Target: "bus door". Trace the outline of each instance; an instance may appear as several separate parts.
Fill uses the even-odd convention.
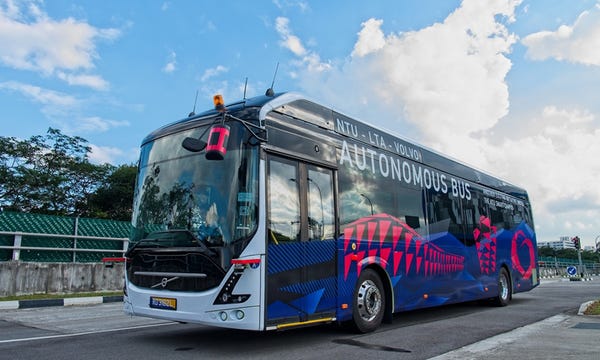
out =
[[[266,322],[267,326],[291,324],[301,322],[322,320],[334,317],[336,302],[336,268],[335,257],[336,253],[335,228],[334,170],[297,160],[269,154],[268,158],[267,195],[267,293]]]

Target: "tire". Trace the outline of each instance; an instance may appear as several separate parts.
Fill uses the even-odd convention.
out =
[[[355,329],[361,333],[371,332],[377,329],[380,325],[384,316],[385,308],[385,294],[383,284],[380,278],[374,270],[370,269],[364,269],[359,278],[354,292],[353,307],[353,321]]]
[[[509,274],[505,268],[501,268],[501,269],[498,275],[498,295],[493,299],[494,305],[502,307],[507,305],[511,299],[512,295],[512,290],[510,278]]]

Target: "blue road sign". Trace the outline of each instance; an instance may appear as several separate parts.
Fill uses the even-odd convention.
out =
[[[567,273],[571,276],[573,276],[577,274],[577,268],[574,266],[568,266],[567,269]]]

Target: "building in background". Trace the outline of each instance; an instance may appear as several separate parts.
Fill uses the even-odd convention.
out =
[[[570,249],[576,249],[571,237],[569,236],[562,236],[558,239],[560,240],[552,241],[542,241],[538,242],[538,247],[549,247],[555,250]]]

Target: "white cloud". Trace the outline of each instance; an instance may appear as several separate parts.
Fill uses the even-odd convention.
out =
[[[120,121],[102,118],[98,116],[92,116],[88,117],[81,117],[76,120],[78,121],[61,122],[61,127],[65,132],[70,133],[78,134],[93,133],[100,133],[105,132],[113,128],[120,127],[125,127],[131,125],[126,121]]]
[[[306,54],[306,50],[302,44],[299,38],[293,34],[289,28],[289,19],[284,17],[277,17],[276,19],[275,26],[277,31],[280,35],[282,39],[281,44],[284,47],[288,49],[297,56],[303,56]]]
[[[600,193],[595,176],[600,175],[600,162],[592,160],[600,151],[600,129],[598,116],[583,108],[563,108],[550,104],[541,107],[536,117],[517,119],[518,131],[513,127],[509,133],[500,133],[509,112],[509,89],[505,78],[513,65],[508,55],[518,38],[507,30],[506,24],[515,20],[514,12],[520,1],[500,0],[487,2],[464,0],[461,5],[442,22],[417,30],[400,34],[385,33],[381,30],[382,20],[370,18],[363,23],[352,52],[348,57],[337,61],[326,71],[314,70],[306,60],[306,54],[296,54],[294,73],[306,93],[345,112],[384,128],[393,129],[443,153],[460,159],[526,188],[531,196],[540,239],[552,239],[562,235],[573,235],[565,231],[587,232],[589,236],[600,227]],[[593,23],[588,19],[579,20],[573,28],[573,38],[582,39],[583,29],[592,30],[599,21]],[[600,51],[597,45],[592,51]]]
[[[497,18],[512,21],[518,0],[485,2],[467,0],[441,23],[437,23],[423,29],[399,34],[383,34],[381,28],[382,20],[370,19],[364,22],[351,56],[340,65],[327,71],[310,65],[316,63],[302,60],[297,70],[299,80],[307,91],[371,122],[386,128],[400,129],[411,137],[417,137],[429,145],[441,151],[450,151],[458,157],[472,152],[472,136],[483,130],[493,127],[508,111],[508,89],[505,78],[512,65],[507,55],[516,39]],[[457,136],[460,140],[461,147],[457,149]]]
[[[167,62],[163,68],[163,72],[167,73],[171,73],[175,71],[177,62],[176,61],[176,53],[173,51],[172,50],[168,57]]]
[[[101,77],[97,75],[77,74],[66,73],[61,71],[57,71],[56,74],[58,78],[65,81],[70,85],[75,85],[88,87],[97,90],[108,90],[109,86],[109,83]]]
[[[354,56],[362,57],[368,54],[381,49],[385,46],[385,37],[383,31],[381,30],[382,20],[377,20],[372,18],[362,23],[362,30],[358,33],[359,37],[354,47],[352,54]]]
[[[85,22],[71,18],[56,20],[49,18],[35,3],[31,3],[24,11],[15,2],[7,2],[0,5],[0,63],[15,69],[39,72],[45,76],[70,72],[70,76],[61,76],[62,80],[81,78],[74,83],[78,85],[89,85],[95,88],[101,82],[106,82],[98,77],[86,74],[82,75],[82,71],[89,71],[94,68],[94,61],[98,56],[96,50],[96,40],[101,39],[113,40],[121,34],[117,29],[98,29]],[[95,77],[95,81],[90,82]]]
[[[282,40],[280,43],[281,46],[291,51],[295,55],[302,59],[295,62],[297,66],[304,68],[311,73],[321,73],[326,72],[331,69],[331,64],[322,62],[319,55],[313,51],[309,51],[302,45],[302,41],[289,29],[289,19],[284,17],[278,17],[276,20],[276,30],[279,34]],[[293,78],[297,77],[295,73],[291,71],[290,76]]]
[[[111,164],[115,164],[117,159],[125,155],[124,151],[118,148],[114,147],[98,146],[99,145],[90,144],[91,152],[89,155],[90,162],[98,164],[104,164],[106,163]]]
[[[527,47],[527,51],[526,55],[533,60],[545,60],[551,58],[561,61],[566,61],[588,65],[600,66],[600,4],[596,4],[592,9],[582,12],[575,22],[572,26],[562,25],[554,31],[543,31],[531,34],[525,37],[521,42]]]
[[[201,81],[204,82],[208,80],[213,77],[215,77],[222,73],[226,73],[229,69],[223,65],[219,65],[213,68],[207,69],[206,69],[202,76],[201,77]]]
[[[281,10],[289,9],[296,10],[293,8],[296,8],[300,10],[300,12],[304,13],[310,9],[310,7],[306,1],[293,1],[287,0],[283,1],[277,0],[273,0],[273,4],[278,8]]]
[[[486,150],[493,162],[496,172],[526,187],[530,194],[534,208],[534,215],[544,234],[563,235],[577,235],[577,231],[592,233],[600,228],[600,218],[598,212],[600,205],[600,190],[592,184],[597,184],[597,174],[600,174],[600,162],[594,160],[600,152],[600,144],[597,140],[600,135],[600,128],[597,117],[587,111],[578,109],[560,109],[555,106],[546,106],[534,119],[523,119],[520,131],[525,133],[519,138],[505,138],[498,146],[491,146]],[[581,224],[576,228],[569,224],[576,223]],[[563,233],[566,231],[573,231],[576,233]]]
[[[83,101],[75,97],[60,92],[42,88],[37,86],[11,81],[6,82],[0,82],[0,90],[16,92],[30,99],[34,102],[42,105],[41,112],[45,114],[54,124],[66,133],[92,133],[105,132],[116,127],[129,126],[129,122],[106,119],[95,116],[80,116],[81,107],[85,105]]]
[[[74,97],[66,94],[32,85],[14,81],[0,82],[0,89],[18,92],[36,102],[44,105],[64,107],[70,107],[76,105],[79,101]]]

